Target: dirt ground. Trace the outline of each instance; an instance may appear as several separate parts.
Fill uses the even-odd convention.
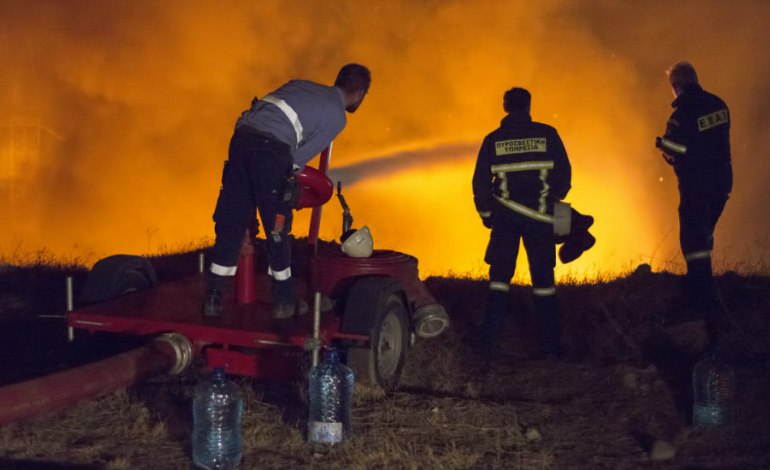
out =
[[[700,313],[677,305],[679,277],[668,273],[649,273],[641,269],[624,277],[591,285],[560,285],[559,298],[565,325],[564,342],[569,354],[558,362],[537,358],[528,286],[513,286],[510,296],[513,307],[500,358],[488,365],[476,353],[476,334],[482,315],[487,283],[478,280],[433,277],[424,282],[452,317],[452,329],[438,338],[414,342],[398,391],[386,395],[377,388],[357,385],[354,407],[354,436],[337,447],[315,447],[305,442],[306,408],[303,382],[267,383],[246,378],[234,378],[246,391],[243,468],[416,468],[619,469],[770,469],[770,373],[770,277],[725,273],[716,278],[722,301],[718,309],[724,322],[718,341],[736,372],[736,424],[732,428],[692,428],[692,367],[707,348],[708,338]],[[190,468],[191,391],[204,372],[196,367],[181,376],[157,378],[53,414],[0,428],[0,469],[183,469]],[[132,347],[131,340],[96,338],[88,344],[68,345],[64,330],[64,276],[70,274],[81,280],[86,273],[82,268],[64,266],[20,268],[6,266],[0,274],[0,384],[10,384]],[[162,280],[178,274],[173,268],[157,269]]]

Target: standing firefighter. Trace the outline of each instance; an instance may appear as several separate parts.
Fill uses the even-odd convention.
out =
[[[341,68],[332,87],[301,80],[292,80],[260,100],[254,100],[250,109],[243,112],[236,123],[222,177],[222,184],[214,215],[216,237],[203,305],[203,316],[218,317],[222,310],[222,297],[229,278],[235,275],[241,247],[247,228],[254,220],[257,207],[265,231],[270,272],[272,276],[273,318],[287,318],[293,316],[296,310],[295,289],[291,271],[292,190],[296,185],[292,184],[294,173],[330,144],[346,125],[346,112],[354,113],[362,102],[370,86],[370,72],[365,66],[349,63]]]
[[[715,226],[723,210],[732,188],[732,172],[729,136],[730,120],[728,107],[720,98],[703,90],[699,84],[695,69],[688,62],[679,62],[671,67],[667,72],[675,99],[672,104],[674,111],[668,120],[665,135],[656,139],[656,146],[661,150],[666,161],[673,166],[677,178],[680,197],[679,214],[681,250],[687,263],[686,291],[689,302],[696,307],[708,306],[713,300],[711,254]]]
[[[520,241],[522,239],[529,263],[532,282],[537,330],[542,352],[548,355],[558,355],[560,351],[560,321],[557,306],[554,272],[556,258],[553,219],[554,203],[564,198],[570,189],[571,167],[563,143],[554,127],[532,121],[530,114],[531,93],[521,88],[513,88],[504,93],[504,109],[507,113],[498,129],[486,136],[480,149],[473,178],[474,202],[485,226],[492,230],[484,261],[489,264],[489,288],[486,313],[481,340],[484,353],[489,359],[496,354],[508,309],[508,294],[511,280],[514,274]]]

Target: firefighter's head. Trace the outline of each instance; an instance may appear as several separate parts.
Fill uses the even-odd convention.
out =
[[[693,66],[689,63],[685,61],[680,61],[673,65],[666,71],[671,85],[674,96],[677,97],[681,94],[683,90],[693,85],[699,85],[697,74]]]
[[[358,109],[367,93],[371,83],[371,77],[370,72],[367,67],[354,63],[344,65],[340,70],[336,78],[334,86],[339,88],[345,93],[345,108],[347,112],[353,113]]]
[[[514,87],[505,92],[503,105],[505,112],[509,114],[519,112],[523,112],[527,114],[530,112],[531,96],[527,89]]]

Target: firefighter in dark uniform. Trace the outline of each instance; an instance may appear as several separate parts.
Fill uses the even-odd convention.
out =
[[[530,114],[531,93],[522,88],[513,88],[504,93],[504,109],[507,113],[498,129],[486,136],[480,149],[473,177],[474,202],[485,226],[492,230],[484,261],[489,265],[489,286],[486,315],[482,329],[482,350],[489,359],[496,354],[508,309],[508,293],[515,270],[520,241],[523,241],[530,267],[538,336],[542,352],[548,355],[559,355],[561,331],[554,278],[554,270],[556,258],[553,219],[554,202],[563,200],[571,186],[571,166],[561,139],[553,127],[532,121]]]
[[[346,112],[355,112],[363,100],[370,86],[370,71],[360,64],[349,64],[341,67],[333,87],[303,80],[292,80],[261,99],[253,101],[251,107],[238,118],[229,148],[229,158],[223,170],[222,183],[214,215],[216,237],[202,310],[205,317],[217,317],[221,314],[223,293],[230,279],[235,275],[242,244],[247,228],[254,220],[257,207],[265,231],[269,268],[272,278],[273,318],[288,318],[295,314],[296,305],[294,284],[291,274],[291,249],[292,201],[293,175],[331,143],[346,125]]]
[[[708,307],[714,300],[711,257],[715,227],[732,189],[732,172],[729,136],[730,118],[728,107],[722,99],[702,89],[693,66],[686,62],[679,62],[671,67],[667,72],[675,99],[672,104],[674,111],[668,120],[665,135],[656,139],[656,146],[661,150],[666,161],[672,166],[677,177],[680,197],[679,210],[680,246],[687,265],[685,281],[687,298],[693,307]]]

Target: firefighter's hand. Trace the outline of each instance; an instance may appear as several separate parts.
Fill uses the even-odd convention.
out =
[[[482,222],[484,226],[488,229],[491,229],[492,227],[492,215],[486,217],[482,217]]]

